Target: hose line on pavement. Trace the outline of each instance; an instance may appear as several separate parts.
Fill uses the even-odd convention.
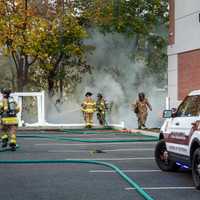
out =
[[[21,135],[21,134],[16,137],[21,138],[32,138],[47,139],[59,141],[66,141],[77,142],[94,143],[109,143],[126,142],[149,142],[158,141],[158,139],[157,137],[151,138],[135,139],[123,139],[109,140],[105,140],[89,139],[72,138],[63,137],[59,136],[53,136],[37,135]]]
[[[107,135],[107,134],[124,135],[131,136],[144,137],[144,136],[148,138],[153,138],[157,136],[150,135],[146,135],[142,132],[139,131],[137,132],[132,133],[132,132],[120,130],[81,130],[77,129],[73,130],[69,130],[65,129],[63,132],[67,134],[86,134],[84,135],[91,134],[95,134],[99,135],[103,134]]]
[[[71,163],[75,163],[92,164],[101,165],[112,168],[116,173],[120,175],[123,179],[127,181],[131,187],[135,188],[138,193],[146,200],[153,200],[153,198],[148,195],[140,186],[115,165],[105,162],[90,160],[75,160],[71,159],[73,160],[0,160],[0,164],[57,164],[61,163],[62,164]],[[158,141],[157,137],[152,138],[134,139],[107,140],[87,139],[73,138],[69,138],[58,136],[35,135],[26,135],[20,134],[16,136],[19,138],[30,138],[47,139],[57,141],[67,141],[76,142],[95,143],[107,143],[126,142],[149,142]]]
[[[128,176],[119,168],[115,165],[105,162],[89,160],[75,160],[71,159],[73,160],[0,160],[0,164],[59,164],[74,163],[91,164],[101,165],[104,166],[108,167],[112,169],[126,181],[128,182],[130,186],[134,188],[145,200],[154,200],[151,196],[144,191],[139,185]]]

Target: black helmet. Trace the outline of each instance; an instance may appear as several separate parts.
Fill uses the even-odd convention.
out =
[[[1,90],[1,92],[4,96],[9,97],[9,96],[11,92],[11,90],[6,88],[5,88]]]
[[[144,99],[145,98],[145,94],[142,92],[141,91],[138,95],[139,99]]]
[[[102,98],[104,96],[100,93],[98,93],[97,96],[98,98]]]
[[[94,95],[90,92],[87,92],[85,95],[86,97]]]

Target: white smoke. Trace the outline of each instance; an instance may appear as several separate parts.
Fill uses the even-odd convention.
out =
[[[133,38],[126,38],[120,34],[107,34],[105,35],[98,32],[93,31],[91,35],[94,37],[86,41],[86,44],[93,45],[96,47],[95,51],[90,55],[88,57],[88,61],[94,68],[91,76],[90,73],[84,77],[82,84],[78,86],[77,90],[77,94],[85,93],[86,91],[90,91],[95,94],[102,93],[107,100],[113,101],[116,106],[114,111],[112,113],[111,119],[114,119],[114,122],[124,121],[126,127],[130,128],[137,127],[137,120],[135,115],[131,109],[131,103],[136,101],[138,92],[145,92],[153,108],[153,112],[149,113],[149,117],[147,125],[150,127],[158,127],[162,123],[160,117],[162,111],[164,107],[165,101],[165,91],[157,90],[157,86],[155,84],[154,77],[149,77],[144,80],[144,74],[145,64],[143,60],[139,60],[135,63],[131,57],[132,54],[135,49],[135,42]],[[137,86],[138,80],[142,80],[139,85]]]
[[[144,79],[144,74],[145,64],[143,60],[134,61],[131,57],[135,49],[135,40],[132,38],[127,38],[119,34],[107,34],[105,35],[96,31],[91,32],[92,38],[88,39],[85,43],[96,47],[92,54],[88,54],[88,62],[92,67],[92,74],[85,74],[81,83],[76,89],[73,100],[69,99],[62,104],[58,104],[56,109],[55,103],[48,103],[48,121],[60,123],[83,123],[82,113],[80,111],[80,106],[81,102],[84,98],[85,93],[89,91],[93,93],[95,99],[97,94],[98,93],[102,93],[105,98],[109,103],[114,102],[112,111],[107,117],[107,121],[117,123],[124,121],[127,128],[133,128],[137,127],[137,119],[131,108],[130,104],[136,101],[138,92],[145,92],[145,93],[153,107],[153,112],[150,112],[147,122],[147,127],[158,127],[161,125],[162,121],[160,117],[162,110],[164,109],[166,92],[164,91],[157,90],[158,85],[155,85],[154,77],[149,77]]]

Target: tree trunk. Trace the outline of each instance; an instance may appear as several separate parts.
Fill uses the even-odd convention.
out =
[[[26,74],[23,70],[21,73],[17,73],[17,88],[18,92],[24,92],[26,87],[28,83],[28,79],[27,78],[28,74]]]
[[[23,81],[21,77],[19,76],[17,76],[17,88],[18,92],[23,92],[24,90]]]
[[[27,59],[25,59],[22,57],[19,61],[17,69],[17,88],[18,92],[24,92],[26,87],[28,83],[28,73],[29,65]]]
[[[59,70],[60,62],[61,62],[64,55],[62,54],[64,53],[60,53],[60,54],[56,60],[56,62],[54,62],[53,66],[54,66],[52,70],[50,71],[47,80],[48,78],[48,93],[51,98],[54,94],[54,89],[55,81],[54,79],[57,74],[58,70]],[[52,61],[51,63],[53,63]]]
[[[54,86],[54,79],[55,75],[54,71],[51,71],[48,76],[48,93],[51,98],[54,94],[54,90],[53,92]]]
[[[62,78],[59,82],[60,93],[60,97],[62,100],[63,96],[63,81]]]

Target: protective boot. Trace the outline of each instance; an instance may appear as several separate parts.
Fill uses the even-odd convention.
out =
[[[15,151],[16,149],[16,136],[17,135],[13,134],[12,133],[9,145],[10,146],[12,151]]]
[[[2,141],[2,148],[6,148],[8,144],[8,136],[9,135],[5,134],[1,137]]]
[[[141,127],[141,129],[144,129],[142,130],[147,129],[144,123]]]

